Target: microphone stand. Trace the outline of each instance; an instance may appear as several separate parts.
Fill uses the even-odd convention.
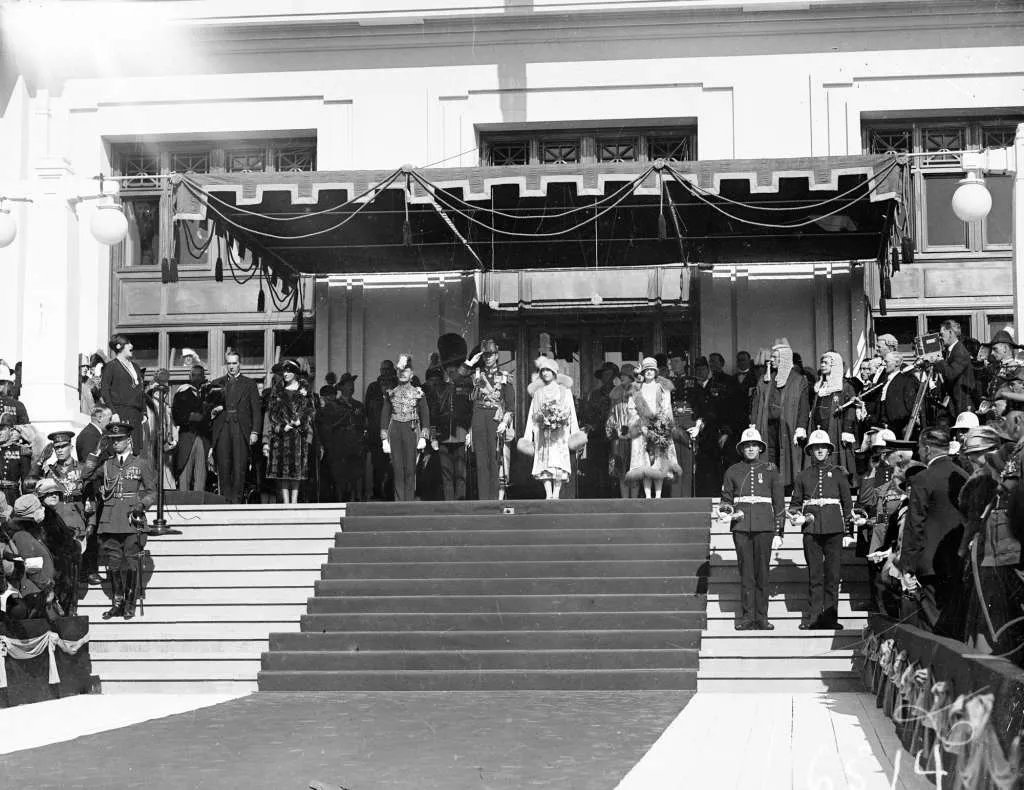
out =
[[[156,517],[153,521],[149,534],[158,535],[166,534],[170,531],[164,516],[165,495],[164,486],[165,444],[166,397],[168,390],[168,385],[160,382],[156,388],[158,413],[156,434],[157,450],[157,468]]]

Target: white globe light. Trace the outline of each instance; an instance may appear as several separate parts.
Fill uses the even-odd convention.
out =
[[[488,307],[493,310],[497,310],[500,306],[498,301],[493,299],[488,301]]]
[[[92,218],[90,225],[91,232],[95,239],[103,244],[113,245],[122,241],[128,232],[128,222],[119,205],[112,204],[99,206]]]
[[[598,293],[594,293],[591,297],[591,303],[596,306],[597,306],[603,303],[603,297]]]
[[[8,246],[15,240],[17,233],[17,226],[15,220],[8,209],[0,209],[0,249]]]
[[[965,222],[972,222],[982,219],[987,216],[992,207],[992,198],[983,180],[973,173],[969,173],[967,177],[959,181],[959,185],[952,197],[952,208],[957,217]]]

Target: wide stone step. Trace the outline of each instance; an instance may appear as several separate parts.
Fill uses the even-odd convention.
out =
[[[189,537],[179,538],[173,542],[167,541],[161,543],[153,542],[148,543],[147,547],[153,555],[159,557],[184,555],[201,556],[243,556],[280,557],[288,555],[313,555],[324,557],[329,548],[335,545],[335,532],[329,538],[302,539],[271,537],[208,540]]]
[[[808,576],[807,566],[788,562],[782,565],[773,562],[769,569],[769,584],[782,584],[800,582],[806,584]],[[715,559],[710,562],[708,577],[712,586],[719,581],[736,581],[738,577],[738,568],[735,561],[724,561]],[[867,582],[867,567],[861,562],[857,564],[842,565],[842,577],[848,582],[852,581]]]
[[[379,579],[512,578],[554,578],[580,576],[596,577],[603,576],[623,577],[672,576],[697,576],[707,560],[606,560],[538,561],[512,562],[372,562],[331,563],[323,567],[323,579],[358,578]]]
[[[699,513],[558,513],[494,514],[483,516],[448,514],[357,516],[348,516],[343,523],[343,532],[366,532],[451,531],[528,530],[618,528],[649,529],[672,527],[703,528],[706,536],[707,518]]]
[[[756,694],[770,693],[787,694],[828,694],[857,692],[864,693],[864,681],[856,674],[843,674],[836,676],[804,678],[698,678],[698,692],[711,693],[733,693]]]
[[[108,654],[93,662],[93,671],[105,681],[133,679],[174,680],[254,680],[260,668],[260,657],[244,659],[234,658],[182,658],[178,657],[142,658],[135,656],[124,658]]]
[[[141,659],[174,657],[211,658],[217,657],[250,659],[266,650],[268,645],[268,639],[204,640],[166,640],[162,639],[119,641],[105,641],[94,637],[90,642],[90,653],[93,658],[99,657],[117,659],[136,657]]]
[[[701,643],[699,631],[681,631],[675,628],[655,630],[503,630],[467,631],[461,630],[435,631],[372,631],[275,633],[270,635],[270,650],[303,651],[361,651],[420,650],[424,651],[503,650],[529,651],[536,650],[622,650],[645,649],[697,649]]]
[[[508,510],[518,514],[567,514],[650,513],[700,513],[710,518],[712,499],[590,499],[478,501],[446,502],[376,502],[348,503],[346,516],[353,517],[399,515],[486,515],[501,514]]]
[[[730,634],[705,633],[702,639],[700,654],[702,658],[749,658],[753,656],[801,659],[807,657],[830,655],[837,651],[850,655],[861,646],[861,635],[854,631],[830,632],[826,635],[820,632],[808,631],[795,634],[776,631],[770,632],[734,632]]]
[[[307,614],[301,618],[301,630],[306,632],[327,631],[377,630],[388,631],[405,629],[414,630],[442,630],[449,629],[472,630],[535,630],[612,629],[619,628],[635,630],[640,629],[702,628],[705,620],[704,612],[641,612],[619,613],[591,612],[571,612],[567,613],[482,613],[456,614],[431,613],[419,614]]]
[[[654,544],[595,545],[587,544],[506,546],[500,545],[458,546],[343,547],[329,549],[328,563],[359,562],[367,563],[428,562],[480,562],[495,561],[514,562],[545,561],[652,560],[705,560],[708,552],[703,544],[666,543]]]
[[[153,556],[153,562],[156,572],[206,572],[223,573],[227,571],[307,571],[320,569],[326,557],[321,553],[299,555],[291,554],[281,556],[269,555],[227,555],[205,556],[201,555],[160,553]]]
[[[809,608],[809,603],[807,599],[777,599],[769,599],[768,614],[770,618],[785,615],[794,614],[798,615]],[[710,618],[727,616],[731,617],[737,615],[741,609],[739,600],[712,600],[708,598],[706,610]],[[866,610],[861,608],[861,601],[854,602],[848,599],[840,599],[838,603],[838,614],[842,617],[851,617],[866,616]]]
[[[217,679],[192,679],[178,680],[131,678],[107,680],[101,678],[99,684],[102,694],[145,694],[149,693],[184,694],[236,694],[240,695],[252,693],[258,690],[255,678],[231,680]]]
[[[738,677],[761,678],[812,678],[854,674],[852,649],[823,655],[799,658],[762,656],[737,658],[733,657],[721,658],[702,656],[699,672],[700,678],[723,678]]]
[[[276,622],[296,620],[307,611],[306,603],[290,604],[264,604],[257,606],[245,604],[232,605],[224,604],[196,605],[151,604],[147,599],[144,614],[137,613],[136,619],[130,622],[165,623],[205,622],[213,623],[230,622],[251,622],[260,623],[268,621]],[[101,612],[109,608],[110,602],[81,602],[79,609],[80,614],[89,616],[91,620],[98,619]]]
[[[224,604],[258,607],[263,605],[304,604],[313,592],[311,586],[291,587],[234,587],[172,588],[148,586],[146,593],[146,606],[177,605],[181,606],[194,604],[202,606]],[[110,600],[93,587],[87,597],[80,602],[80,609],[86,602],[92,603],[94,598],[106,607]]]
[[[718,534],[712,533],[710,537],[710,545],[712,550],[725,549],[734,549],[735,546],[732,534]],[[801,533],[786,533],[783,537],[783,541],[782,548],[788,550],[797,549],[803,551],[803,537]],[[842,549],[845,552],[855,553],[854,547]]]
[[[155,571],[147,583],[147,589],[181,589],[190,587],[201,588],[248,588],[255,587],[278,588],[292,588],[302,586],[312,590],[315,581],[321,577],[321,564],[313,568],[301,569],[281,570],[275,567],[238,569],[227,570],[215,568],[203,570],[169,570],[160,559],[154,561]]]
[[[670,543],[706,545],[706,531],[698,527],[662,527],[640,528],[625,526],[618,528],[583,528],[566,529],[559,526],[544,529],[444,530],[420,530],[367,532],[343,532],[336,535],[335,546],[340,547],[499,546],[577,544],[608,545],[627,544],[665,544]]]
[[[681,649],[631,649],[627,650],[536,650],[530,651],[508,650],[436,651],[277,651],[263,654],[262,667],[263,671],[350,671],[497,670],[542,670],[681,669],[697,669],[697,651]]]
[[[498,612],[505,613],[560,612],[705,611],[704,597],[693,595],[647,595],[583,594],[579,595],[546,595],[382,596],[320,596],[310,599],[308,609],[310,614],[331,613],[465,613]]]
[[[807,565],[804,553],[802,548],[784,548],[772,553],[772,567],[794,566],[806,569]],[[737,562],[737,556],[734,548],[723,548],[711,551],[711,559],[715,565],[736,567]],[[844,570],[848,567],[855,567],[864,568],[866,574],[866,563],[864,559],[855,556],[854,551],[852,549],[843,551],[841,558],[841,565]]]
[[[798,627],[802,617],[800,612],[786,612],[775,615],[769,615],[769,621],[776,627],[774,633],[778,634],[783,632],[804,634],[815,632],[801,631]],[[733,632],[737,615],[731,614],[708,616],[706,628],[706,632]],[[859,634],[860,630],[867,624],[867,620],[866,616],[853,616],[839,617],[838,622],[842,625],[844,630],[850,630]],[[816,632],[826,634],[833,633],[833,629],[824,629]]]
[[[656,690],[690,690],[696,688],[696,671],[675,669],[615,670],[581,670],[483,670],[389,671],[261,672],[258,677],[260,690],[265,691],[345,691],[349,690],[378,691],[435,691],[552,690],[624,690],[633,689]]]
[[[694,594],[705,586],[706,580],[696,575],[641,578],[628,577],[524,578],[371,579],[323,579],[315,583],[316,594],[326,596],[352,595],[359,596],[464,595],[534,595],[617,594],[645,595],[658,594]]]
[[[801,569],[803,578],[790,581],[775,581],[776,572],[774,568],[771,573],[767,591],[771,598],[804,599],[808,597],[808,575],[806,569]],[[712,579],[708,585],[708,593],[711,598],[739,600],[741,588],[738,572],[732,579]],[[856,578],[862,574],[851,572],[840,578],[839,587],[839,597],[860,599],[866,598],[868,591],[866,578]]]
[[[271,632],[284,632],[298,630],[298,621],[222,622],[173,622],[148,621],[146,617],[138,617],[130,622],[119,619],[103,620],[90,620],[90,639],[105,641],[149,641],[158,640],[173,641],[196,640],[266,640]]]
[[[252,540],[275,539],[314,540],[330,540],[341,528],[340,522],[333,521],[325,523],[313,524],[286,522],[277,525],[227,524],[192,522],[169,525],[179,533],[160,536],[150,536],[148,542],[150,546],[171,545],[185,541],[204,540]]]

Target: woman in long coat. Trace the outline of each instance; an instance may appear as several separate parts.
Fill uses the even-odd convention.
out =
[[[642,382],[629,400],[630,432],[632,439],[630,471],[626,474],[629,481],[642,481],[646,497],[660,498],[664,481],[680,477],[681,469],[677,460],[673,435],[674,421],[671,399],[672,383],[666,379],[658,377],[657,360],[647,357],[641,363]]]
[[[266,474],[267,479],[276,479],[280,498],[283,503],[297,503],[300,484],[307,476],[315,410],[314,402],[307,389],[298,378],[300,370],[298,363],[293,360],[286,360],[282,365],[282,377],[273,387],[265,414],[263,438],[263,451],[268,460]]]
[[[816,430],[822,430],[828,433],[834,450],[829,459],[832,464],[842,466],[851,477],[856,474],[855,458],[854,454],[856,418],[856,407],[853,402],[856,394],[851,384],[844,379],[844,364],[840,354],[831,350],[823,354],[820,360],[819,369],[820,378],[813,387],[808,434]]]
[[[806,377],[793,365],[793,352],[787,340],[781,339],[774,344],[763,378],[759,382],[752,403],[750,422],[760,433],[767,447],[763,460],[774,462],[780,469],[784,486],[792,486],[803,467],[804,454],[799,443],[801,439],[806,439],[809,414],[808,387]]]
[[[547,499],[558,499],[563,483],[568,480],[572,471],[569,438],[580,431],[571,388],[571,379],[559,374],[557,361],[542,356],[536,363],[540,380],[531,386],[532,398],[527,420],[526,438],[531,439],[534,447],[533,477],[543,482]]]

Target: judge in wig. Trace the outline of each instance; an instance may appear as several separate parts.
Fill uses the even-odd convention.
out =
[[[780,471],[784,486],[791,486],[802,470],[804,456],[800,442],[806,440],[809,415],[808,386],[806,378],[793,364],[793,353],[788,341],[784,338],[776,341],[771,350],[769,361],[752,402],[750,422],[758,431],[767,447],[763,459],[776,464]]]

